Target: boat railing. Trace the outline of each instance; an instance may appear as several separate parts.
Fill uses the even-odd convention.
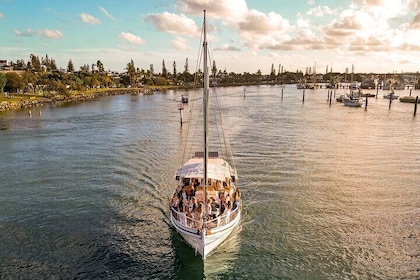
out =
[[[184,226],[197,229],[197,234],[203,227],[203,220],[201,219],[198,220],[188,216],[186,212],[181,211],[177,211],[174,207],[171,207],[172,214],[175,219]],[[211,229],[217,227],[223,226],[227,224],[236,218],[239,212],[239,207],[237,207],[229,213],[223,214],[217,217],[207,221],[205,223],[207,229]]]

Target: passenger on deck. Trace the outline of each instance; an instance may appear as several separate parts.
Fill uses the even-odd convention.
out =
[[[222,216],[224,213],[226,209],[226,205],[223,201],[221,204],[219,216]]]
[[[233,211],[237,209],[238,205],[238,202],[235,200],[233,203],[232,211],[233,209]]]
[[[207,202],[207,206],[206,204],[207,209],[207,213],[211,213],[211,199],[208,199]]]
[[[194,203],[192,199],[191,199],[189,200],[188,201],[188,209],[187,207],[188,212],[192,212],[193,211]]]
[[[198,204],[197,199],[196,197],[192,197],[191,202],[192,200],[193,206],[192,212],[193,211],[198,208]]]
[[[227,194],[226,199],[226,203],[228,208],[230,209],[231,207],[231,201],[230,196],[231,195]]]
[[[182,203],[183,207],[182,210],[184,213],[187,209],[188,204],[187,193],[185,189],[186,188],[183,188],[182,193]]]
[[[200,221],[202,214],[202,208],[203,208],[201,203],[199,204],[198,204],[197,208],[193,209],[192,215],[193,223],[193,227],[199,230],[203,229],[202,228],[202,225]]]
[[[189,199],[190,199],[195,195],[195,191],[193,187],[191,186],[189,186],[187,190],[187,194]]]
[[[176,193],[174,193],[172,200],[171,206],[177,211],[179,210],[179,199]]]

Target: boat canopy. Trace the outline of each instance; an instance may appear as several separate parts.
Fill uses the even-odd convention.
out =
[[[207,175],[209,179],[214,179],[222,181],[226,181],[226,178],[231,178],[232,176],[236,176],[230,166],[226,161],[221,158],[210,158],[208,161],[208,168]],[[193,158],[188,161],[177,171],[175,175],[176,177],[191,178],[204,178],[204,167],[203,158]]]

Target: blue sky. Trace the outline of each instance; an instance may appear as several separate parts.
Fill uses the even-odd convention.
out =
[[[195,71],[203,9],[207,9],[212,52],[218,68],[239,73],[246,72],[254,73],[259,70],[268,74],[273,63],[276,69],[281,65],[284,70],[294,71],[316,66],[317,72],[325,73],[327,67],[342,73],[354,65],[355,72],[370,72],[383,73],[420,71],[420,0],[346,0],[340,1],[324,0],[170,0],[75,0],[70,1],[44,0],[0,0],[0,58],[14,61],[21,59],[28,60],[31,53],[42,57],[46,54],[55,60],[59,67],[65,68],[71,58],[76,68],[101,60],[107,70],[123,71],[132,58],[136,67],[146,69],[153,63],[156,72],[161,72],[163,59],[169,69],[175,60],[178,71],[182,71],[185,60],[189,59],[190,72]]]

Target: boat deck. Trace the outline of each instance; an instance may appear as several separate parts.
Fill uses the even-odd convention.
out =
[[[171,202],[171,210],[174,217],[182,226],[193,229],[199,234],[203,228],[204,222],[206,230],[214,229],[226,225],[236,217],[240,204],[240,193],[238,188],[228,179],[226,183],[218,180],[209,179],[209,184],[206,188],[207,203],[204,203],[205,195],[202,187],[197,178],[188,179],[184,178],[180,183],[177,189],[174,193]]]

